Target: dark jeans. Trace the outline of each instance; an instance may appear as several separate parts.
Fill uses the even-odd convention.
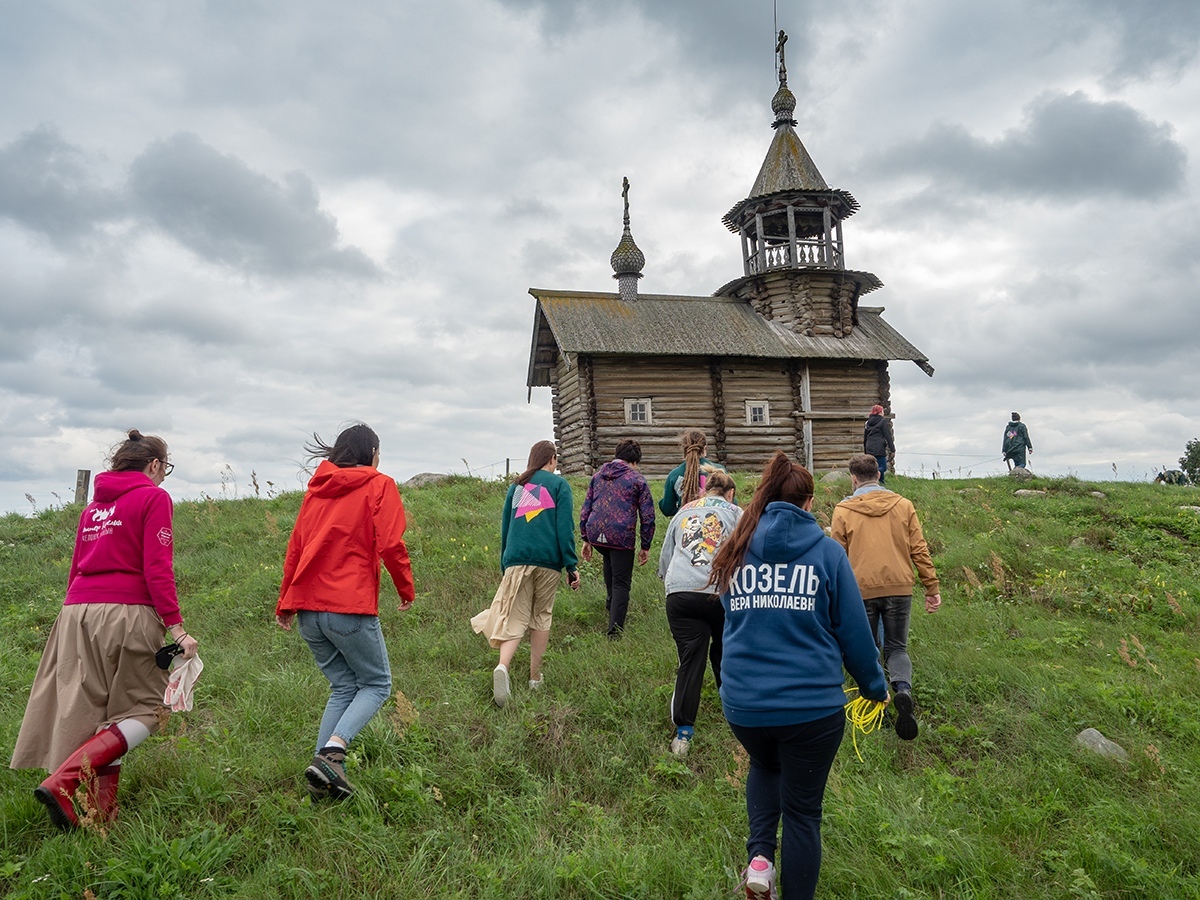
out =
[[[603,558],[603,574],[606,591],[606,609],[609,615],[607,632],[610,636],[620,634],[624,629],[628,609],[635,554],[635,550],[600,547],[595,548]]]
[[[888,469],[886,455],[881,455],[875,457],[879,471],[879,482],[881,486],[885,483],[885,476]]]
[[[776,846],[776,831],[782,814],[783,825],[781,861],[778,869],[781,894],[789,900],[812,900],[815,893],[821,862],[820,830],[825,784],[844,732],[845,716],[841,709],[835,714],[809,722],[788,726],[744,727],[730,723],[731,730],[746,750],[751,762],[746,784],[746,797],[750,835],[746,845],[749,860],[760,854],[774,862]]]
[[[912,666],[907,647],[910,624],[912,597],[908,596],[888,596],[864,600],[872,634],[878,647],[880,643],[878,626],[881,621],[883,626],[882,650],[888,678],[891,684],[900,681],[912,683]]]
[[[720,688],[724,610],[718,598],[712,594],[693,592],[679,592],[666,595],[666,612],[670,629],[676,643],[679,661],[671,704],[672,721],[675,726],[694,726],[700,699],[707,655],[710,660],[716,685]]]

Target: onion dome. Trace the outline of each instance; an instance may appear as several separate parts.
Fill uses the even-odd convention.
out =
[[[610,259],[611,265],[614,271],[614,278],[631,275],[640,278],[646,261],[643,253],[637,246],[631,234],[628,195],[630,184],[628,178],[623,178],[624,218],[624,228],[622,236]]]

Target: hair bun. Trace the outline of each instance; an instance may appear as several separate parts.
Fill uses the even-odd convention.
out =
[[[138,429],[131,429],[128,433],[128,439],[132,441],[139,441],[143,439],[143,436]]]

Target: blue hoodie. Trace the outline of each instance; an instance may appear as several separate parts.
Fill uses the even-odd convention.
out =
[[[772,502],[766,506],[731,585],[720,597],[725,613],[720,693],[726,717],[733,724],[750,727],[799,724],[832,715],[845,705],[843,663],[868,699],[884,700],[888,689],[855,577],[843,548],[827,536],[811,514],[788,502]]]

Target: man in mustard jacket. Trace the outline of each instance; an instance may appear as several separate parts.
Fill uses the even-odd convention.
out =
[[[914,740],[918,732],[911,693],[912,665],[907,650],[915,566],[925,591],[925,606],[928,613],[936,612],[941,603],[939,583],[915,509],[911,501],[880,486],[878,463],[872,455],[860,454],[850,458],[849,469],[854,493],[835,507],[830,535],[845,548],[864,600],[872,632],[878,642],[878,625],[883,621],[883,653],[897,713],[896,732],[901,739]]]

